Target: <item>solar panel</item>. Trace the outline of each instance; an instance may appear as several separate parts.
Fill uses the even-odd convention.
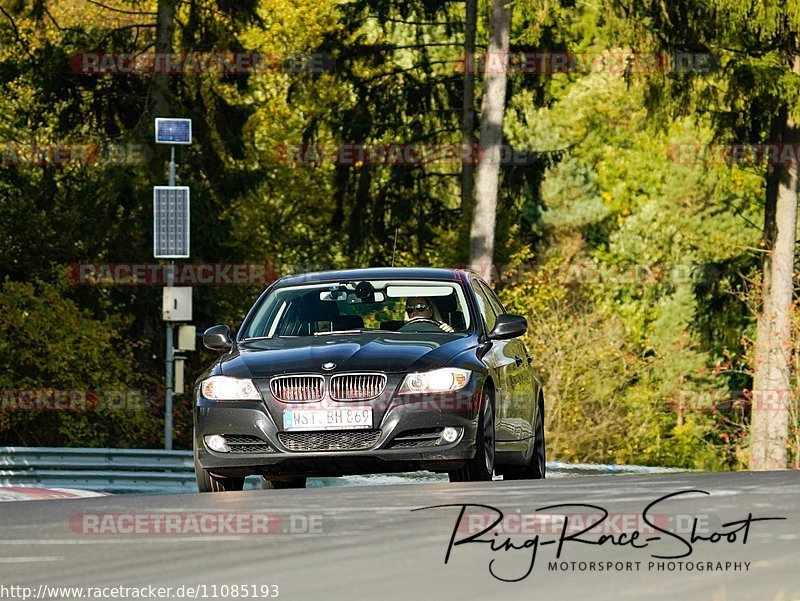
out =
[[[191,144],[192,132],[192,123],[190,119],[156,118],[155,121],[156,139],[156,143],[167,144]]]
[[[154,258],[188,258],[190,254],[190,199],[189,186],[154,186]]]

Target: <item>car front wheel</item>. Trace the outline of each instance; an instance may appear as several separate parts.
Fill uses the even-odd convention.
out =
[[[216,492],[239,491],[243,490],[244,482],[244,477],[224,477],[213,475],[199,465],[195,458],[195,473],[199,492]]]
[[[539,479],[544,479],[546,472],[546,447],[544,429],[544,401],[540,395],[538,403],[537,416],[535,421],[534,436],[534,446],[530,462],[523,468],[510,468],[504,474],[504,480]]]
[[[474,457],[467,462],[462,468],[449,472],[450,482],[492,481],[494,471],[495,449],[495,425],[493,404],[490,396],[484,391],[481,401],[482,411],[476,435],[476,451]]]

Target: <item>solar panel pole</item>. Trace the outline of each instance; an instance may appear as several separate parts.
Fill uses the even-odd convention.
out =
[[[167,118],[155,118],[155,132],[156,144],[170,144],[169,181],[169,190],[166,198],[162,200],[162,207],[165,202],[167,214],[166,225],[160,216],[154,224],[154,253],[156,257],[169,258],[166,282],[166,287],[172,289],[175,282],[175,265],[173,257],[189,257],[189,190],[185,187],[185,214],[183,222],[182,236],[176,239],[174,230],[169,232],[169,223],[174,227],[179,218],[177,214],[179,202],[175,188],[175,144],[190,145],[192,138],[191,119]],[[171,450],[173,445],[173,404],[174,382],[174,318],[165,314],[166,328],[166,382],[164,444],[166,450]],[[166,240],[158,238],[159,227],[167,227]],[[156,200],[160,186],[154,189],[154,216],[156,213]],[[178,248],[179,241],[185,244],[183,249]],[[178,289],[170,290],[170,299]],[[160,245],[166,242],[166,251]],[[166,300],[167,288],[164,292]]]
[[[174,362],[173,325],[172,321],[166,321],[166,387],[165,410],[164,438],[165,442],[165,450],[172,450],[173,444],[173,372]],[[171,153],[169,167],[169,187],[175,187],[175,145],[170,146]],[[174,260],[170,259],[167,274],[167,281],[166,285],[170,287],[174,286]]]

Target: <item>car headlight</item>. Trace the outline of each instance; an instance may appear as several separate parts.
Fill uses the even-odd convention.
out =
[[[203,396],[211,400],[229,400],[233,401],[244,400],[262,400],[261,395],[251,379],[236,378],[225,376],[212,376],[202,382],[201,387]]]
[[[437,393],[462,390],[468,383],[472,372],[468,370],[453,368],[444,368],[431,371],[407,374],[404,379],[397,394],[430,393]]]

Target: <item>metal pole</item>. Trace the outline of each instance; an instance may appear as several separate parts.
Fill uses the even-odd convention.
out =
[[[173,442],[173,392],[174,380],[173,369],[174,359],[173,326],[172,322],[166,321],[166,388],[164,432],[165,450],[172,450]],[[174,146],[171,146],[171,156],[169,166],[169,186],[175,186],[175,151]],[[174,283],[174,261],[170,261],[167,276],[167,286],[172,287]]]
[[[173,415],[173,368],[174,356],[173,333],[173,326],[172,322],[167,322],[166,329],[166,388],[165,421],[164,430],[165,438],[165,450],[172,450]]]

